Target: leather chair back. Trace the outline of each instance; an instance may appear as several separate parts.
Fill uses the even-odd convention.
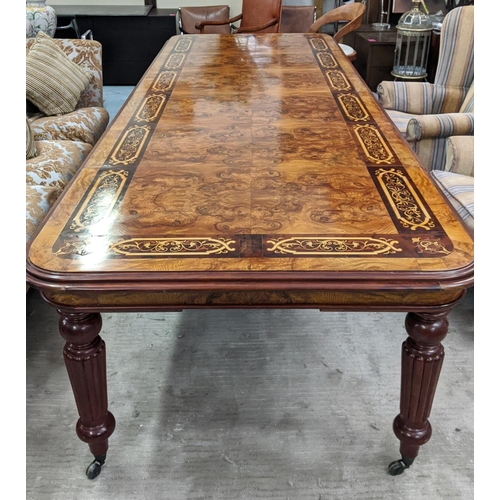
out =
[[[254,26],[261,26],[274,19],[279,19],[278,23],[268,28],[259,31],[258,33],[280,33],[280,27],[282,7],[282,0],[243,0],[242,5],[242,16],[240,26],[242,28],[246,28]]]
[[[180,29],[182,34],[198,34],[201,32],[194,27],[197,22],[205,21],[224,20],[229,18],[230,9],[228,5],[217,5],[213,6],[183,7],[179,8],[180,18]],[[204,32],[206,34],[231,34],[230,24],[214,26],[206,26]]]
[[[316,14],[316,6],[293,6],[283,5],[282,10],[280,33],[307,33],[315,20]]]

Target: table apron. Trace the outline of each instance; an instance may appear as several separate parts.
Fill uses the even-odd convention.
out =
[[[290,290],[202,291],[196,290],[188,291],[155,291],[145,292],[121,291],[94,292],[90,291],[76,292],[46,290],[41,293],[45,300],[62,311],[113,311],[117,312],[142,311],[180,310],[194,308],[303,308],[338,311],[372,310],[385,311],[414,311],[452,308],[465,294],[464,289],[430,291],[418,290],[396,291],[374,291]]]

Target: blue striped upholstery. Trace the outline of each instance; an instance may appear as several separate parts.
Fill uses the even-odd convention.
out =
[[[445,16],[441,30],[439,58],[434,83],[438,85],[442,85],[446,87],[459,87],[464,89],[464,97],[474,78],[474,37],[472,36],[474,27],[474,7],[471,6],[455,8]]]
[[[472,81],[472,83],[465,98],[459,111],[461,113],[473,112],[474,110],[474,81]]]
[[[438,186],[457,211],[459,216],[461,217],[469,228],[474,229],[474,177],[459,174],[451,172],[439,171],[432,171],[430,176],[434,179]]]
[[[380,104],[385,108],[398,129],[412,146],[423,165],[429,171],[434,169],[443,170],[445,159],[446,138],[454,134],[467,135],[474,135],[474,5],[454,8],[446,15],[442,26],[440,42],[440,53],[434,83],[397,81],[382,81],[377,88]],[[406,120],[407,126],[406,131],[401,130]]]

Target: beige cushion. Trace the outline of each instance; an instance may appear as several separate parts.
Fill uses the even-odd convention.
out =
[[[51,140],[70,140],[88,143],[94,146],[105,130],[109,121],[109,113],[105,108],[99,107],[90,107],[88,108],[80,108],[73,111],[62,116],[52,116],[36,115],[29,118],[32,132],[36,141]]]
[[[474,177],[474,136],[452,136],[446,139],[446,161],[444,169],[446,171]]]
[[[36,156],[37,152],[33,133],[27,116],[26,117],[26,159],[30,159]]]
[[[39,32],[26,57],[26,98],[39,108],[45,115],[57,115],[72,112],[75,108],[82,93],[89,83],[90,79],[90,74],[70,60],[65,54],[53,41],[50,37],[43,32]]]
[[[459,215],[470,229],[474,229],[474,178],[470,176],[438,170],[432,170],[431,177],[435,180],[439,187],[457,211]]]
[[[49,210],[56,200],[60,191],[57,187],[37,185],[26,185],[26,241],[28,241]]]
[[[84,161],[92,148],[91,145],[74,141],[37,141],[36,144],[38,153],[37,157],[26,161],[26,185],[40,185],[53,187],[57,188],[59,195]]]
[[[405,138],[407,134],[407,127],[410,120],[415,117],[415,115],[395,110],[389,109],[385,110],[396,127]]]

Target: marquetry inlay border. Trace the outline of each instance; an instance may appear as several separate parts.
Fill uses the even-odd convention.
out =
[[[354,140],[378,191],[396,227],[397,234],[369,235],[318,234],[313,236],[296,234],[231,234],[198,236],[166,234],[159,237],[135,237],[131,235],[119,235],[114,240],[106,234],[106,219],[118,210],[122,199],[152,137],[196,40],[195,36],[185,35],[179,38],[126,126],[54,246],[54,253],[60,257],[84,256],[96,252],[104,253],[111,258],[187,258],[229,258],[262,257],[268,258],[377,257],[405,258],[412,257],[432,257],[451,253],[453,246],[408,175],[384,134],[366,107],[330,48],[321,35],[304,34],[335,102]]]

